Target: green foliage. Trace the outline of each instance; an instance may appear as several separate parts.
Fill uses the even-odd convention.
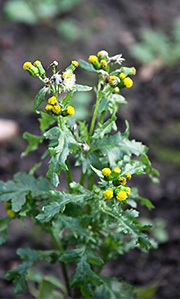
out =
[[[59,1],[53,0],[10,0],[5,3],[4,9],[4,13],[7,18],[12,21],[14,21],[26,23],[32,25],[37,24],[47,19],[52,19],[52,18],[57,16],[57,15],[65,13],[72,10],[75,6],[81,2],[83,0],[63,0]]]
[[[121,54],[109,57],[107,51],[101,51],[105,56],[108,67],[105,71],[100,63],[100,58],[94,56],[97,65],[79,59],[79,65],[82,69],[96,74],[98,81],[97,86],[93,87],[85,85],[76,84],[74,72],[78,64],[75,60],[64,72],[57,71],[57,62],[50,64],[53,74],[50,78],[37,72],[37,77],[45,84],[35,98],[33,104],[34,112],[39,114],[40,136],[28,133],[23,134],[24,139],[29,143],[22,157],[37,149],[39,144],[45,142],[46,149],[39,163],[32,168],[29,173],[16,173],[12,181],[0,182],[0,200],[5,202],[5,208],[8,216],[0,219],[0,243],[5,242],[8,234],[8,225],[11,219],[19,219],[23,221],[25,217],[29,217],[35,225],[40,227],[51,238],[54,249],[46,250],[18,249],[17,253],[23,261],[17,268],[9,271],[6,276],[6,280],[13,280],[15,293],[19,294],[29,285],[34,282],[38,285],[38,290],[33,287],[35,297],[39,299],[53,298],[62,299],[68,297],[73,298],[112,298],[133,299],[137,298],[133,287],[118,278],[101,276],[101,271],[105,263],[134,248],[139,248],[145,252],[156,247],[145,232],[151,229],[151,225],[141,223],[138,208],[137,202],[151,210],[155,207],[149,200],[140,196],[137,187],[130,188],[128,181],[135,175],[147,174],[155,183],[159,174],[152,166],[147,155],[148,148],[140,142],[129,139],[129,125],[127,121],[125,132],[119,132],[116,122],[119,105],[127,103],[125,99],[119,92],[124,88],[123,81],[119,75],[123,72],[125,76],[135,72],[133,68],[120,67],[115,69],[116,65],[121,63]],[[74,107],[68,105],[80,94],[79,106],[84,106],[86,99],[86,92],[95,92],[96,99],[89,125],[83,117],[83,108],[79,107],[81,114],[81,121],[75,122]],[[54,276],[32,275],[32,269],[38,261],[45,261],[51,263],[60,263],[65,285]],[[34,174],[37,168],[48,155],[49,157],[47,179],[42,177],[36,178]],[[60,181],[61,171],[65,171],[67,190],[62,189]],[[71,276],[65,266],[71,263],[76,266]],[[79,167],[80,178],[78,179],[72,170],[75,166]],[[31,63],[27,62],[22,66],[30,73]],[[41,104],[45,103],[47,95],[51,94],[44,109]],[[110,79],[115,73],[115,87]]]
[[[143,29],[140,33],[140,42],[138,42],[132,47],[131,48],[131,54],[142,63],[150,63],[156,58],[160,59],[164,66],[172,66],[178,62],[180,58],[180,47],[179,43],[180,37],[180,21],[178,18],[174,23],[174,27],[171,35],[168,35],[162,32],[158,32],[151,30]]]

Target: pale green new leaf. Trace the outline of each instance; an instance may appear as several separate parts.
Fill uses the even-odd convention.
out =
[[[89,72],[92,72],[97,73],[97,71],[93,66],[93,65],[81,59],[78,60],[79,66],[80,67],[85,70]]]
[[[92,90],[92,87],[85,85],[76,84],[75,87],[74,86],[72,90],[78,92],[84,92]]]

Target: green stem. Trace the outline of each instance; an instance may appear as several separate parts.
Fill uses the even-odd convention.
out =
[[[95,109],[94,110],[92,119],[89,132],[88,144],[89,146],[90,141],[90,137],[91,137],[93,132],[96,119],[99,105],[101,98],[100,96],[99,100],[98,98],[95,105]]]
[[[94,179],[94,175],[92,172],[88,177],[88,189],[91,190],[93,189]]]
[[[69,280],[67,272],[66,266],[64,262],[60,262],[61,268],[65,283],[68,294],[68,295],[71,299],[71,291],[69,283]],[[54,244],[56,248],[59,252],[59,256],[60,255],[64,252],[63,251],[61,244],[59,244],[59,243],[55,237],[52,231],[50,231],[50,234]]]
[[[68,159],[67,157],[66,164],[68,168],[69,169],[65,171],[66,179],[68,187],[69,193],[72,193],[72,189],[71,189],[70,185],[72,182],[72,177],[70,165],[69,161],[69,157]]]
[[[80,181],[80,185],[84,186],[86,175],[87,174],[82,172],[81,175]]]

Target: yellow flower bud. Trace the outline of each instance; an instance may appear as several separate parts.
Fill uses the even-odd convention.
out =
[[[97,62],[98,61],[98,57],[94,55],[90,55],[88,59],[90,64],[91,62],[93,64]]]
[[[116,76],[110,76],[109,79],[109,81],[108,81],[110,85],[114,87],[115,86],[120,82],[120,79]]]
[[[100,63],[103,68],[107,67],[108,64],[106,60],[102,59],[100,62]]]
[[[61,107],[58,105],[54,105],[53,107],[52,105],[52,109],[53,113],[58,114],[59,114],[60,110],[61,112]]]
[[[125,176],[127,180],[130,180],[131,178],[131,174],[129,173],[125,173]]]
[[[119,75],[120,79],[124,79],[126,76],[122,71]]]
[[[70,115],[74,115],[75,111],[73,107],[71,106],[67,106],[67,108],[66,109],[68,114]]]
[[[47,104],[45,108],[46,111],[48,112],[52,110],[53,106],[49,104]]]
[[[118,192],[116,196],[116,197],[119,201],[123,201],[126,200],[127,196],[126,192],[121,190],[121,191]]]
[[[7,214],[10,218],[14,218],[15,216],[14,210],[13,212],[11,209],[9,209],[7,210]]]
[[[119,177],[118,180],[120,185],[125,185],[126,183],[126,179],[123,177]]]
[[[32,63],[30,62],[25,62],[23,65],[23,69],[25,70],[29,70],[32,66]]]
[[[36,60],[33,65],[36,67],[37,67],[38,71],[39,71],[39,75],[42,76],[46,75],[45,74],[45,71],[41,63],[41,61],[37,60]]]
[[[77,68],[79,65],[80,64],[76,61],[72,61],[73,66],[75,66]]]
[[[106,177],[107,177],[111,174],[111,170],[108,168],[103,168],[102,171],[102,175]]]
[[[123,82],[125,86],[125,87],[129,88],[132,87],[133,83],[132,79],[128,77],[126,77],[123,81]]]
[[[31,62],[25,62],[23,65],[23,69],[28,71],[28,72],[31,76],[35,76],[38,75],[38,69],[34,66],[33,66]]]
[[[55,96],[53,96],[48,99],[48,103],[51,105],[55,105],[57,102],[57,100]]]
[[[111,199],[113,196],[113,191],[111,189],[107,189],[107,190],[103,192],[104,197],[107,199]]]

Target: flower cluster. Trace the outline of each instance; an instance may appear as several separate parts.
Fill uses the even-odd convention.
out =
[[[126,59],[122,58],[122,54],[118,54],[114,56],[110,57],[107,51],[103,50],[102,50],[97,53],[97,57],[96,55],[90,55],[89,58],[89,63],[91,63],[95,69],[102,73],[104,78],[106,82],[108,82],[111,87],[115,87],[116,88],[116,92],[120,92],[118,91],[123,88],[128,88],[132,87],[133,83],[132,79],[128,76],[131,75],[135,75],[137,70],[133,67],[121,67],[121,68],[114,71],[110,72],[110,68],[112,64],[117,64],[121,65],[121,63]]]
[[[48,103],[45,107],[46,112],[53,115],[57,116],[60,115],[65,116],[72,115],[76,112],[72,106],[63,106],[62,103],[60,105],[58,98],[58,94],[59,94],[63,92],[69,92],[73,90],[76,86],[76,77],[74,73],[73,73],[78,66],[78,62],[76,61],[72,61],[70,66],[68,66],[64,72],[60,73],[60,71],[57,71],[58,62],[56,61],[50,64],[50,66],[53,72],[52,76],[48,78],[46,75],[46,72],[41,63],[38,59],[33,64],[30,62],[25,62],[23,65],[23,69],[27,71],[31,76],[35,76],[39,78],[44,84],[48,89],[48,92],[53,94],[53,96],[52,97],[48,99]]]
[[[71,106],[67,106],[66,109],[62,109],[60,105],[58,103],[58,99],[54,96],[53,96],[48,99],[48,103],[45,108],[45,109],[49,114],[60,115],[64,116],[73,115],[75,112],[74,108]]]
[[[50,90],[55,92],[57,91],[58,93],[67,92],[71,91],[75,86],[76,78],[75,74],[73,72],[78,66],[78,62],[76,61],[72,61],[70,66],[66,68],[66,70],[60,74],[60,72],[56,70],[59,62],[55,61],[49,65],[53,69],[53,74],[49,79],[46,75],[46,73],[40,61],[36,60],[33,64],[30,62],[25,62],[23,65],[23,69],[28,71],[28,73],[32,76],[37,76],[46,86],[50,88]]]
[[[126,203],[126,200],[129,195],[131,192],[131,188],[127,186],[126,187],[127,180],[128,182],[131,178],[131,174],[130,173],[126,173],[122,175],[121,174],[121,169],[117,167],[115,167],[112,172],[110,169],[111,168],[103,168],[102,171],[103,178],[105,181],[109,181],[110,185],[110,187],[106,190],[103,192],[104,198],[108,199],[112,199],[114,197],[120,201],[121,202]]]

